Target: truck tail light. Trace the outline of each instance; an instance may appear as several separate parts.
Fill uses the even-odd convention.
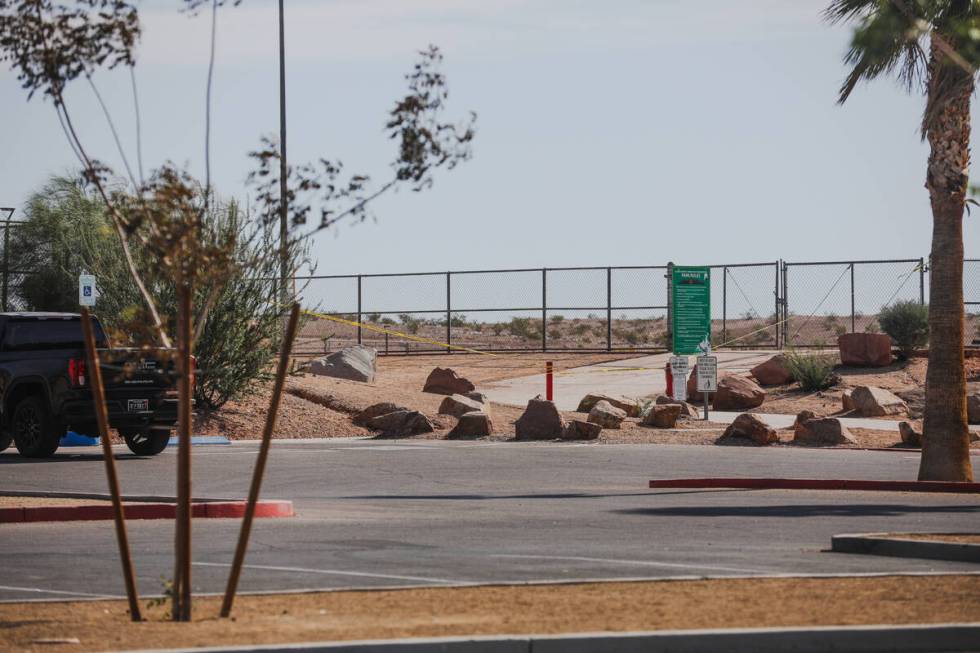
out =
[[[70,359],[68,370],[70,383],[72,387],[81,387],[85,385],[86,381],[86,365],[84,359]]]

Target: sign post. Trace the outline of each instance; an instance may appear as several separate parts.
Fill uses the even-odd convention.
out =
[[[672,388],[673,392],[671,397],[676,401],[686,401],[687,397],[687,380],[689,369],[689,362],[687,356],[673,356],[670,360],[670,368],[673,381]]]
[[[710,348],[706,353],[697,357],[697,379],[698,391],[701,392],[704,398],[704,420],[708,422],[709,416],[709,394],[717,392],[717,357],[710,355]]]
[[[697,383],[699,392],[703,393],[705,400],[705,420],[708,419],[708,397],[703,388],[702,360],[708,358],[715,362],[714,370],[716,371],[716,359],[706,356],[710,352],[711,330],[710,267],[670,266],[671,280],[670,299],[673,358],[671,364],[674,381],[674,400],[686,400],[686,390],[688,355],[701,354],[697,359],[698,366]],[[675,366],[675,361],[683,361],[683,367],[679,377],[680,366]],[[716,374],[712,371],[711,377],[716,380]],[[705,360],[705,366],[712,364]]]
[[[79,275],[79,305],[87,307],[91,307],[95,305],[97,297],[96,280],[94,275],[84,273]]]

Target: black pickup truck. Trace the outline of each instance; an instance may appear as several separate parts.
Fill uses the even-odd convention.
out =
[[[90,380],[87,376],[81,317],[76,313],[0,313],[0,452],[13,442],[22,456],[40,458],[52,456],[68,429],[83,434],[97,434]],[[173,372],[173,358],[168,350],[111,349],[99,321],[93,317],[93,326],[106,393],[110,425],[118,431],[132,451],[139,455],[156,455],[166,447],[177,417],[176,376]]]

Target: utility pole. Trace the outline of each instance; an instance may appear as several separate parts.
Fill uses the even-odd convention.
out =
[[[284,309],[290,302],[290,293],[288,289],[289,267],[288,233],[287,152],[286,107],[285,49],[284,0],[278,1],[279,20],[280,115],[280,240],[280,300]]]

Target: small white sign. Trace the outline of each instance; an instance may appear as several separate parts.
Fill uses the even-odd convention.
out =
[[[79,277],[79,305],[89,307],[95,305],[97,297],[96,281],[94,275],[82,274]]]
[[[689,362],[687,356],[674,356],[670,358],[670,364],[673,381],[673,399],[677,401],[686,401],[687,397],[687,380],[689,372]]]
[[[704,393],[713,393],[717,391],[717,356],[700,356],[696,358],[697,370],[697,387],[699,392]]]

